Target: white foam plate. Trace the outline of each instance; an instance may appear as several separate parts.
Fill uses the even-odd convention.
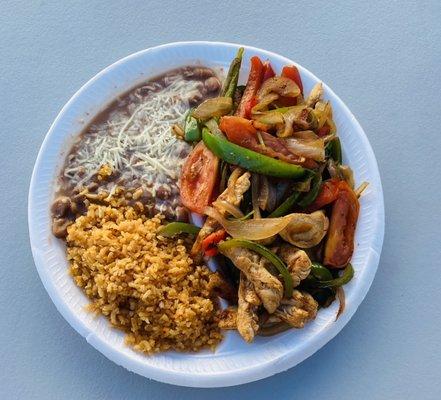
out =
[[[215,352],[206,351],[195,354],[186,354],[171,352],[148,357],[125,346],[123,334],[111,327],[104,317],[96,318],[85,310],[87,298],[69,276],[64,244],[51,235],[50,205],[53,199],[56,179],[73,139],[94,116],[117,96],[147,79],[169,69],[185,65],[200,63],[206,66],[227,68],[238,48],[237,44],[207,42],[183,42],[163,45],[138,52],[115,63],[103,70],[83,86],[62,109],[46,135],[35,165],[30,186],[28,211],[30,239],[36,267],[46,289],[59,311],[75,330],[79,333],[94,347],[111,360],[133,372],[160,381],[178,385],[198,387],[215,387],[236,385],[261,379],[293,367],[314,353],[334,337],[348,322],[365,296],[372,282],[377,269],[384,235],[384,209],[381,182],[375,157],[367,138],[360,125],[350,111],[328,86],[324,85],[326,99],[331,100],[338,132],[342,142],[344,159],[354,170],[356,182],[368,181],[370,185],[360,200],[361,210],[356,235],[356,247],[352,261],[355,271],[354,279],[346,287],[346,310],[336,322],[337,300],[330,307],[319,311],[317,318],[302,330],[291,330],[273,337],[259,337],[251,344],[247,344],[234,332],[227,332],[225,339]],[[271,62],[277,72],[286,64],[298,65],[307,94],[319,79],[306,69],[293,61],[271,52],[244,45],[245,51],[241,80],[246,80],[250,56],[257,55]]]

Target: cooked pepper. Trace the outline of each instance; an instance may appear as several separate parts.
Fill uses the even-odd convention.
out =
[[[265,61],[263,64],[263,82],[270,78],[271,78],[275,76],[275,73],[271,65],[270,61]]]
[[[291,298],[293,290],[293,283],[292,278],[286,266],[280,258],[272,252],[265,247],[257,243],[248,240],[236,239],[231,239],[226,241],[222,242],[218,245],[218,249],[221,253],[225,250],[235,247],[241,247],[246,248],[255,252],[259,254],[263,257],[267,259],[275,267],[282,277],[284,282],[284,294],[286,298]]]
[[[330,157],[339,165],[342,163],[342,152],[340,139],[337,137],[332,140],[327,144],[326,149],[326,154]]]
[[[197,120],[192,115],[192,111],[193,113],[194,109],[190,109],[187,113],[185,119],[184,131],[185,135],[185,140],[188,142],[200,141],[202,136],[201,129]]]
[[[250,61],[251,61],[251,66],[246,87],[244,92],[240,103],[236,111],[235,115],[248,118],[250,117],[251,109],[254,105],[253,104],[255,96],[261,85],[263,79],[264,67],[259,57],[253,56]]]
[[[230,164],[237,165],[242,167],[249,171],[275,177],[296,179],[307,178],[312,172],[294,164],[290,164],[258,153],[232,143],[222,138],[216,137],[210,133],[208,129],[204,127],[202,136],[204,142],[208,149],[212,151],[218,157]]]
[[[197,235],[200,230],[201,229],[196,226],[188,223],[178,222],[171,222],[166,225],[162,226],[158,231],[157,233],[160,235],[167,237],[172,237],[178,234],[185,233],[193,235]]]
[[[340,181],[337,198],[333,204],[327,240],[326,242],[324,256],[324,264],[332,268],[341,268],[348,263],[352,255],[354,248],[354,242],[355,230],[359,212],[359,205],[357,197],[354,192],[345,181]]]
[[[354,274],[354,270],[351,264],[349,263],[348,263],[343,271],[342,275],[339,277],[334,279],[326,280],[321,280],[315,283],[316,286],[322,288],[334,288],[342,286],[346,284],[353,278]]]
[[[294,192],[267,217],[272,218],[276,218],[281,217],[288,214],[291,210],[300,194],[299,192]]]
[[[286,77],[294,81],[300,89],[302,96],[303,94],[303,86],[299,71],[298,71],[297,67],[293,66],[284,66],[282,70],[281,76]]]
[[[333,279],[333,277],[330,271],[325,267],[321,264],[317,262],[313,262],[311,265],[311,272],[314,277],[315,278],[320,281],[329,281]]]
[[[257,130],[255,121],[248,120],[248,119],[236,116],[226,116],[221,118],[219,126],[222,131],[226,134],[228,140],[238,145],[249,149],[261,154],[284,161],[289,163],[301,165],[306,161],[304,157],[300,157],[292,153],[288,148],[284,141],[266,132]]]
[[[308,206],[307,211],[312,212],[318,210],[335,201],[338,195],[339,187],[341,181],[337,179],[331,179],[322,183],[318,194],[314,201]]]
[[[239,48],[235,58],[233,60],[230,65],[228,73],[221,90],[221,96],[225,97],[229,97],[233,98],[237,86],[242,59],[244,51],[244,48]]]
[[[219,229],[219,230],[212,233],[205,238],[203,240],[201,245],[203,251],[206,256],[211,257],[215,256],[218,252],[217,247],[216,247],[219,242],[223,240],[227,237],[227,232],[223,229]]]
[[[312,203],[314,202],[318,195],[321,187],[322,179],[321,171],[320,171],[316,173],[312,179],[311,183],[311,187],[309,191],[302,196],[302,198],[296,203],[301,207],[306,207]]]

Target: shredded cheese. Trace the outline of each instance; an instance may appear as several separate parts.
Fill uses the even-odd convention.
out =
[[[132,181],[137,185],[148,185],[154,192],[160,184],[175,184],[179,176],[182,165],[190,149],[189,145],[176,137],[171,130],[172,125],[183,121],[184,115],[188,108],[188,96],[200,85],[200,81],[183,79],[182,75],[176,74],[165,78],[166,87],[153,92],[146,96],[142,96],[136,91],[132,91],[128,96],[128,106],[117,107],[114,111],[110,112],[106,121],[92,126],[82,135],[69,156],[63,173],[72,187],[81,187],[88,184],[103,166],[109,166],[113,171],[118,173],[118,179],[130,188]],[[104,183],[101,189],[110,191],[115,182]],[[153,82],[149,84],[154,88],[157,83]]]

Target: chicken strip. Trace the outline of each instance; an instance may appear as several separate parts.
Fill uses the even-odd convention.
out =
[[[248,172],[243,173],[242,168],[236,168],[230,176],[227,187],[221,195],[219,195],[217,200],[223,200],[235,206],[239,206],[244,194],[250,188],[250,173]],[[197,237],[192,247],[191,254],[194,256],[198,255],[201,251],[202,241],[209,235],[221,227],[219,223],[211,217],[207,217],[206,221],[199,232]],[[217,207],[213,204],[223,216],[226,216],[226,211],[221,207]]]
[[[284,322],[297,329],[303,328],[305,324],[316,317],[318,308],[318,304],[314,298],[308,293],[295,290],[294,291],[291,299],[283,299],[280,305],[274,313],[268,320],[267,323],[271,323]]]
[[[223,254],[229,258],[230,258],[237,268],[241,270],[248,280],[253,284],[255,291],[262,302],[264,307],[269,313],[273,313],[278,307],[283,296],[283,286],[281,282],[267,270],[265,266],[268,262],[266,259],[247,249],[238,247],[234,247],[223,252]]]
[[[297,287],[303,279],[304,279],[309,275],[311,268],[311,261],[306,252],[288,244],[282,244],[276,251],[276,252],[286,264],[289,272],[292,277],[293,281],[293,287]]]
[[[259,328],[257,310],[261,302],[255,291],[253,284],[249,281],[243,273],[241,272],[238,295],[238,306],[236,322],[238,331],[245,341],[249,343],[253,341],[255,335]]]

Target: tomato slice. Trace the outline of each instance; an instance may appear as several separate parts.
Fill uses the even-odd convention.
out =
[[[182,171],[180,181],[180,193],[182,204],[190,210],[199,214],[203,214],[206,207],[211,203],[218,175],[219,159],[200,141],[186,159]]]
[[[340,181],[337,198],[333,204],[331,217],[328,235],[325,247],[324,260],[324,264],[331,268],[344,268],[351,258],[354,250],[354,242],[355,232],[359,211],[359,203],[357,197],[353,191],[345,181]]]

